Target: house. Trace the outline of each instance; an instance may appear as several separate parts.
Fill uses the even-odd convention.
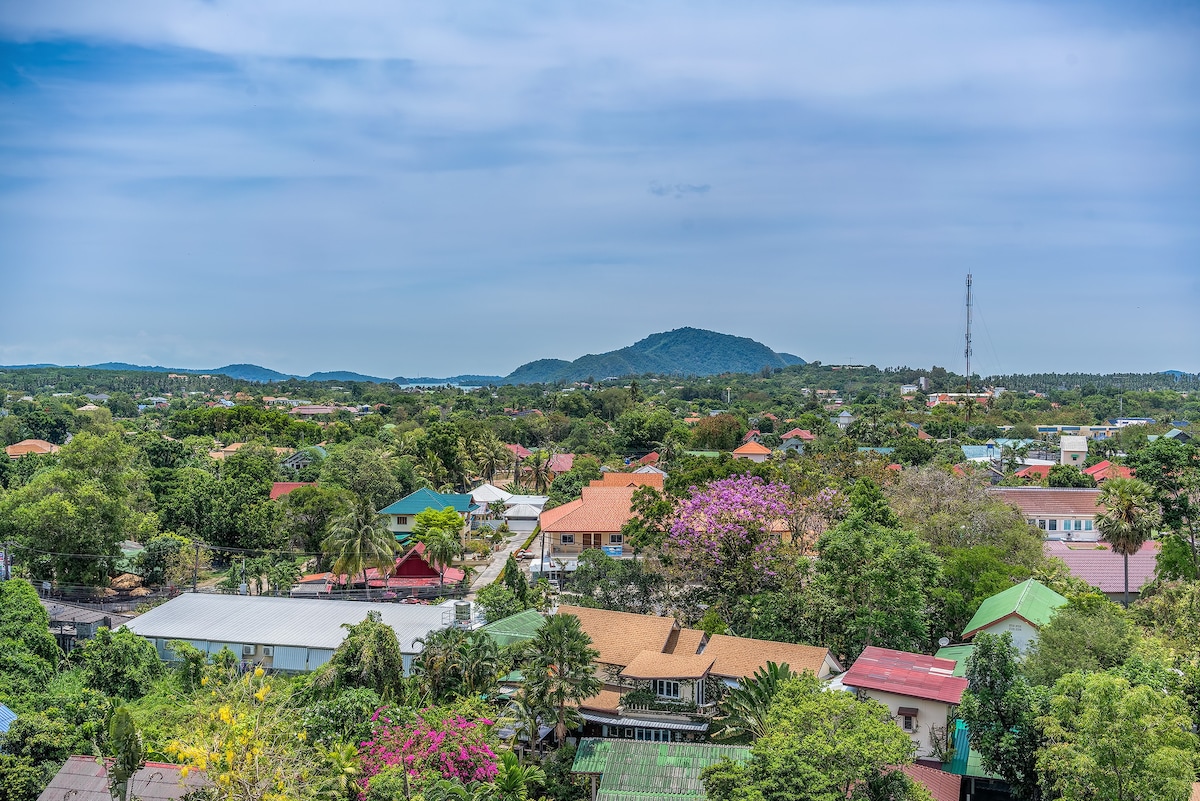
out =
[[[916,758],[936,758],[937,750],[934,744],[952,727],[956,709],[968,684],[967,679],[954,676],[955,662],[947,659],[868,646],[846,673],[836,679],[834,683],[854,692],[860,697],[873,699],[887,707],[900,727],[909,734],[917,747]]]
[[[650,486],[661,490],[664,486],[664,479],[665,473],[658,471],[654,472],[637,473],[605,472],[600,479],[589,482],[590,487],[631,487]]]
[[[38,797],[37,801],[112,801],[108,771],[114,759],[75,755],[69,758]],[[182,770],[183,766],[157,762],[147,762],[129,779],[130,797],[152,801],[175,801],[204,788],[213,786],[202,770],[191,769],[185,774]]]
[[[556,477],[571,470],[576,455],[568,453],[562,454],[556,453],[549,456],[548,463],[548,467],[551,473]]]
[[[532,451],[525,448],[519,444],[508,444],[504,446],[511,452],[517,460],[523,460],[532,455]]]
[[[1153,442],[1159,439],[1173,440],[1182,444],[1189,444],[1192,440],[1192,436],[1180,429],[1176,428],[1162,435],[1150,435],[1146,438],[1149,442]]]
[[[1057,609],[1067,604],[1067,599],[1034,579],[1028,579],[983,601],[962,633],[963,639],[969,639],[981,632],[999,635],[1007,632],[1012,635],[1013,643],[1020,653],[1025,653],[1036,638],[1038,630],[1050,620]]]
[[[12,445],[6,446],[5,451],[10,459],[16,459],[28,455],[44,455],[57,453],[61,447],[41,439],[26,439]]]
[[[389,530],[395,534],[398,541],[403,542],[408,540],[415,524],[416,515],[428,509],[442,510],[449,507],[454,509],[463,519],[462,535],[467,533],[469,514],[477,508],[469,494],[444,494],[435,492],[427,488],[421,488],[384,508],[378,512],[388,517],[387,523]]]
[[[338,411],[338,407],[331,405],[296,405],[289,410],[291,414],[301,417],[310,417],[332,415]]]
[[[212,655],[227,647],[244,661],[282,672],[312,672],[328,661],[347,634],[344,624],[358,624],[374,611],[395,631],[400,643],[404,675],[410,675],[413,661],[423,648],[419,641],[435,631],[451,626],[454,610],[436,606],[197,593],[184,593],[126,623],[123,627],[151,641],[164,661],[173,661],[176,657],[167,645],[173,640],[183,640]]]
[[[843,410],[839,415],[831,419],[831,422],[835,423],[841,431],[845,431],[854,420],[854,416],[849,411]]]
[[[1047,539],[1065,539],[1075,541],[1095,541],[1100,536],[1095,527],[1095,517],[1103,509],[1097,505],[1101,490],[1089,488],[993,487],[986,490],[993,496],[1017,508],[1031,525],[1035,525],[1044,532]]]
[[[760,443],[762,434],[760,430],[756,429],[751,429],[742,437],[742,444],[751,442]]]
[[[630,481],[617,486],[607,485],[584,487],[579,499],[541,513],[540,522],[543,535],[549,539],[549,552],[552,556],[563,555],[576,555],[587,549],[602,548],[611,555],[618,556],[623,555],[623,541],[622,528],[633,516],[631,505],[634,491],[641,483]],[[614,474],[631,479],[635,474]]]
[[[513,497],[513,493],[508,492],[497,487],[489,483],[484,483],[470,491],[470,495],[473,503],[480,507],[480,511],[485,511],[488,506],[493,503],[498,502],[504,503]]]
[[[74,411],[79,412],[90,412],[99,411],[101,407],[91,403],[89,403],[79,407]]]
[[[289,455],[281,463],[283,467],[293,470],[301,470],[327,457],[327,453],[325,449],[319,446],[310,446]]]
[[[655,466],[659,463],[661,456],[656,452],[651,450],[651,452],[642,457],[638,461],[640,465],[647,466]]]
[[[1014,477],[1040,482],[1045,481],[1048,477],[1050,469],[1053,465],[1028,465],[1014,472]]]
[[[269,497],[272,501],[289,494],[302,487],[312,486],[316,486],[316,482],[273,482]]]
[[[586,777],[589,783],[590,801],[632,801],[639,799],[658,801],[703,801],[706,796],[700,776],[702,770],[727,758],[742,763],[750,757],[750,746],[682,743],[661,744],[586,737],[580,740],[571,771]]]
[[[809,430],[797,428],[793,428],[781,436],[782,440],[786,441],[790,439],[796,439],[802,442],[810,442],[816,439],[815,435]]]
[[[330,572],[302,576],[289,594],[293,597],[313,597],[328,596],[334,593],[358,595],[357,590],[369,590],[377,598],[380,592],[392,594],[384,597],[409,597],[436,596],[443,587],[452,587],[461,583],[466,575],[464,569],[447,566],[443,571],[431,564],[425,556],[425,543],[418,543],[396,558],[391,572],[385,578],[376,567],[369,568],[352,576],[342,575],[336,576]]]
[[[1060,465],[1071,465],[1082,468],[1086,462],[1088,450],[1088,441],[1086,436],[1064,435],[1060,437]]]
[[[1111,478],[1133,478],[1135,472],[1132,468],[1122,465],[1115,464],[1108,460],[1104,460],[1096,464],[1083,470],[1082,472],[1092,477],[1098,484]]]
[[[1109,545],[1101,542],[1080,543],[1049,540],[1044,543],[1045,556],[1061,559],[1072,575],[1083,580],[1105,594],[1111,600],[1119,602],[1124,598],[1125,580],[1125,558],[1113,551]],[[1154,580],[1157,564],[1157,559],[1161,546],[1159,542],[1151,540],[1146,542],[1137,554],[1132,554],[1128,560],[1130,594],[1136,599],[1143,587]]]
[[[49,617],[49,629],[64,652],[69,653],[77,643],[92,639],[99,628],[116,629],[133,618],[132,616],[113,613],[99,609],[43,598],[39,598]]]
[[[735,449],[732,453],[733,459],[746,459],[756,463],[761,463],[766,461],[770,456],[772,450],[756,442],[748,442]]]
[[[794,672],[809,670],[822,679],[842,669],[826,648],[720,635],[709,637],[701,630],[681,628],[673,618],[560,605],[556,613],[576,615],[598,653],[596,674],[605,684],[600,692],[579,705],[585,723],[583,735],[666,742],[695,739],[708,730],[708,718],[715,714],[720,685],[734,686],[771,662],[789,665]]]

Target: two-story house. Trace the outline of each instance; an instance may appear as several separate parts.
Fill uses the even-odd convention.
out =
[[[633,517],[632,504],[633,493],[640,487],[648,486],[661,490],[663,485],[663,475],[658,473],[605,473],[602,477],[583,488],[580,498],[558,507],[541,512],[540,521],[543,536],[547,537],[551,556],[573,556],[589,549],[602,549],[611,556],[625,556],[622,528]]]
[[[463,519],[461,535],[467,534],[469,514],[477,508],[469,494],[445,494],[422,488],[378,511],[387,518],[388,529],[394,533],[398,541],[405,542],[410,538],[415,522],[416,515],[428,509],[442,510],[446,508],[453,508]]]
[[[1098,505],[1100,490],[1088,488],[1008,487],[993,487],[988,489],[989,493],[1017,508],[1031,525],[1035,525],[1042,530],[1047,539],[1094,541],[1098,539],[1099,533],[1095,526],[1095,518],[1104,508]]]

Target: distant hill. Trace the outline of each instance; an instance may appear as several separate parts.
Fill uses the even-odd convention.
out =
[[[646,373],[686,376],[702,376],[726,373],[753,373],[765,367],[778,368],[805,363],[803,359],[789,354],[781,354],[752,339],[695,328],[682,328],[652,335],[630,346],[603,354],[589,354],[570,362],[557,359],[542,359],[522,365],[504,379],[504,383],[546,383],[638,375]]]

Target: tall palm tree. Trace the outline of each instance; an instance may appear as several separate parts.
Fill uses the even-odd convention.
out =
[[[525,676],[529,696],[538,707],[554,710],[556,717],[555,735],[560,743],[565,739],[568,729],[568,720],[577,721],[580,715],[575,707],[581,702],[597,694],[604,684],[596,676],[594,664],[600,653],[591,646],[592,640],[582,629],[579,619],[573,615],[561,614],[552,616],[540,629],[528,646]]]
[[[494,432],[488,431],[473,441],[471,449],[471,458],[480,476],[490,483],[494,481],[496,475],[512,459],[512,454]]]
[[[1097,505],[1105,509],[1096,518],[1096,526],[1100,533],[1100,538],[1111,545],[1114,551],[1122,555],[1124,559],[1124,578],[1125,582],[1124,603],[1128,607],[1129,596],[1128,558],[1139,551],[1161,521],[1161,511],[1153,496],[1153,489],[1146,483],[1138,479],[1117,477],[1105,481],[1097,499]]]
[[[519,747],[520,736],[524,733],[528,735],[530,749],[536,752],[540,751],[540,741],[537,735],[540,729],[542,719],[552,711],[539,708],[530,697],[526,688],[522,687],[518,692],[513,695],[500,719],[501,724],[511,729],[513,733],[509,746],[515,750]]]
[[[553,474],[550,467],[550,455],[543,451],[537,451],[526,459],[524,470],[530,487],[539,494],[546,492],[553,479]]]
[[[449,532],[442,529],[432,529],[419,537],[419,541],[423,542],[425,546],[424,557],[439,570],[439,586],[444,586],[444,574],[447,567],[452,563],[454,559],[463,553],[463,547],[461,539],[457,532]]]
[[[729,691],[719,705],[718,729],[713,734],[714,738],[723,739],[744,735],[757,739],[765,734],[767,713],[771,703],[782,682],[794,676],[788,665],[768,662],[765,668],[759,668],[752,677],[744,680],[740,686]]]
[[[422,645],[422,650],[417,660],[418,673],[432,702],[439,703],[455,694],[459,685],[457,666],[460,658],[459,649],[467,634],[462,629],[450,628],[432,632],[426,637],[415,640]]]
[[[336,575],[354,575],[361,571],[369,600],[370,590],[366,572],[369,567],[377,568],[386,580],[394,569],[396,545],[395,537],[387,527],[385,519],[376,514],[375,510],[368,505],[364,505],[338,518],[332,523],[328,534],[321,546],[332,563],[332,572]]]

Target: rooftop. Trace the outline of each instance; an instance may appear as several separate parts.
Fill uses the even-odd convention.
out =
[[[685,653],[681,652],[672,654],[648,650],[640,652],[621,672],[622,677],[634,679],[699,679],[704,677],[713,663],[713,657],[707,654]]]
[[[963,637],[969,637],[990,625],[1013,615],[1020,617],[1036,627],[1044,626],[1053,615],[1055,610],[1067,603],[1067,599],[1034,579],[1029,579],[984,600],[964,630]]]
[[[1061,559],[1067,566],[1071,574],[1105,593],[1120,593],[1124,591],[1124,559],[1103,542],[1081,542],[1045,541],[1044,546],[1045,556]],[[1139,552],[1130,556],[1128,562],[1130,591],[1136,593],[1154,579],[1161,544],[1156,541],[1147,541]]]
[[[830,672],[823,669],[827,659],[831,664],[830,669],[836,672],[842,670],[827,648],[797,644],[712,634],[702,654],[713,659],[712,673],[719,676],[738,679],[753,675],[759,668],[765,668],[768,661],[781,665],[786,663],[792,671],[798,673],[807,670],[820,677]]]
[[[678,743],[657,743],[610,739],[582,738],[575,756],[573,772],[600,775],[595,801],[703,801],[705,793],[700,777],[701,770],[725,758],[743,762],[751,755],[749,746]]]
[[[840,679],[845,686],[874,690],[958,705],[967,686],[967,679],[954,676],[955,663],[947,659],[868,646],[851,667]]]
[[[101,764],[93,756],[71,756],[38,797],[39,801],[112,801],[107,770],[110,759]],[[202,787],[211,786],[203,772],[194,769],[185,777],[180,774],[181,766],[148,761],[128,782],[133,795],[143,801],[174,801]]]
[[[732,454],[736,456],[765,455],[772,453],[770,449],[756,442],[751,441],[744,444],[734,450]]]
[[[651,472],[643,473],[605,472],[601,478],[590,482],[589,487],[607,487],[650,486],[661,489],[664,485],[664,474]]]
[[[537,610],[530,609],[487,624],[481,629],[492,637],[500,647],[519,641],[527,641],[533,639],[545,621],[545,617]]]
[[[289,494],[297,489],[307,486],[315,486],[317,482],[273,482],[270,494],[270,499],[274,500]]]
[[[544,532],[552,533],[565,532],[619,532],[632,515],[631,504],[635,486],[589,486],[582,489],[582,498],[541,514],[541,527]]]
[[[472,508],[473,504],[471,494],[444,494],[435,492],[427,488],[422,488],[378,511],[380,514],[401,515],[416,515],[430,508],[441,510],[450,507],[463,514]]]
[[[598,661],[602,663],[623,666],[629,666],[641,652],[647,650],[662,653],[673,630],[677,625],[673,618],[644,615],[598,609],[560,605],[556,614],[571,614],[579,617],[583,630],[593,639],[593,646],[600,654]]]
[[[1026,518],[1093,517],[1102,510],[1096,505],[1100,493],[1099,489],[1085,488],[1000,487],[993,487],[986,490],[996,497],[1018,508]]]

